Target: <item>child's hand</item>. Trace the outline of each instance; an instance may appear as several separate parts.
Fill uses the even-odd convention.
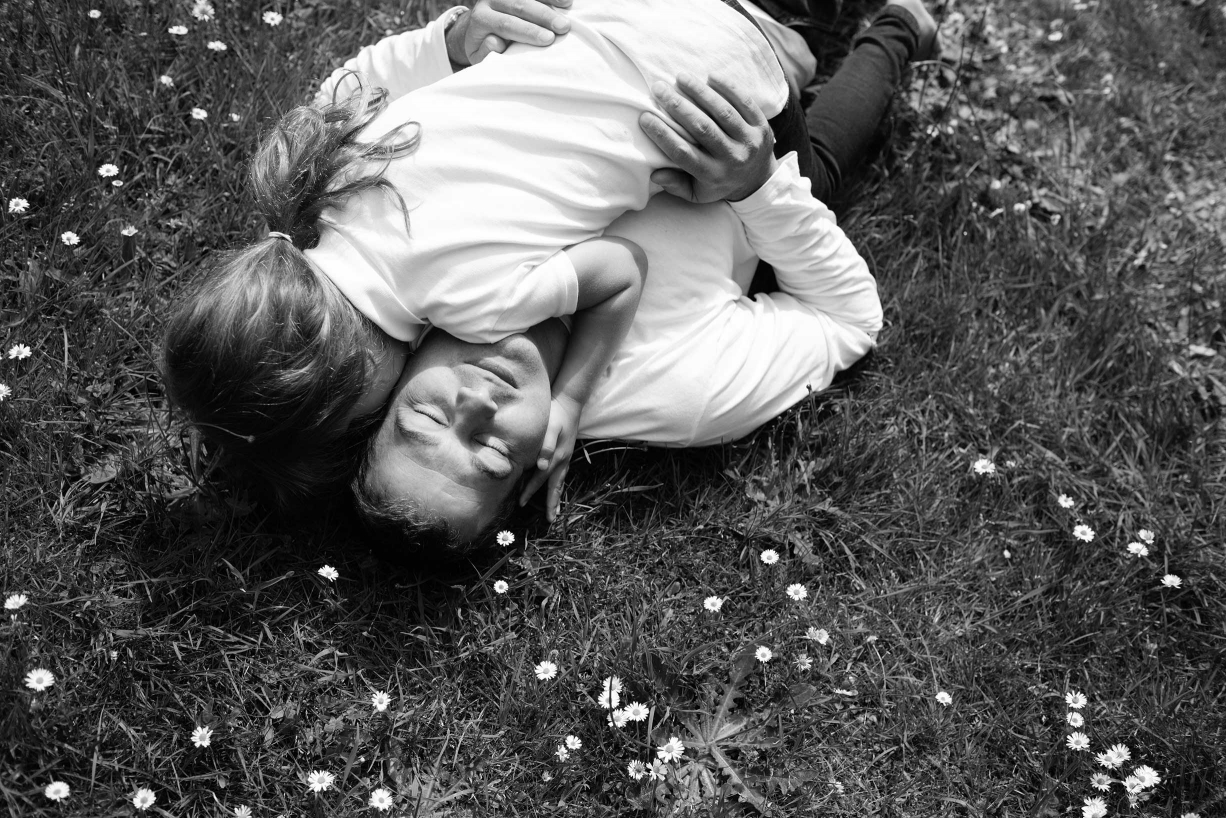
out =
[[[562,485],[568,470],[575,443],[582,406],[563,396],[553,398],[550,405],[550,414],[546,433],[537,462],[538,471],[529,481],[520,497],[520,505],[524,504],[547,481],[546,515],[550,523],[554,520],[560,505]]]

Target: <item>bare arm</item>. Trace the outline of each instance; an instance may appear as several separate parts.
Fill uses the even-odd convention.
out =
[[[546,515],[552,521],[560,502],[561,488],[573,449],[582,410],[630,328],[640,298],[647,269],[647,258],[639,246],[625,239],[601,237],[583,242],[565,250],[576,271],[579,283],[578,301],[569,343],[558,374],[553,383],[549,428],[537,463],[538,473],[531,478],[520,498],[522,504],[547,482]]]

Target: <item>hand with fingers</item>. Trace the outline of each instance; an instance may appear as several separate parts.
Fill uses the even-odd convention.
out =
[[[736,84],[717,77],[704,81],[687,74],[681,74],[674,89],[659,81],[651,89],[661,107],[688,134],[688,141],[655,112],[644,112],[640,117],[640,127],[677,167],[656,170],[650,178],[674,196],[698,203],[744,199],[762,186],[775,170],[776,161],[773,155],[774,137],[766,118],[754,101]]]
[[[478,0],[470,11],[447,34],[447,49],[451,60],[458,65],[475,65],[490,53],[502,53],[513,42],[544,47],[552,43],[556,35],[565,34],[570,28],[569,19],[557,10],[569,8],[573,0]]]
[[[543,485],[547,485],[545,510],[547,519],[551,522],[555,519],[560,506],[562,488],[576,441],[582,406],[560,395],[551,401],[547,430],[537,462],[537,471],[527,483],[520,497],[520,506],[524,505]]]

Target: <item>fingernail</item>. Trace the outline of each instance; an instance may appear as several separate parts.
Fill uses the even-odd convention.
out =
[[[568,20],[564,18],[560,18],[554,20],[552,27],[555,32],[559,34],[565,33],[570,29],[570,24]]]
[[[658,81],[652,84],[652,91],[655,96],[662,98],[668,94],[670,90],[669,86],[662,81]]]

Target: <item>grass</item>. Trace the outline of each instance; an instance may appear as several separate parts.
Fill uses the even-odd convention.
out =
[[[0,622],[0,798],[11,816],[128,815],[136,788],[153,789],[156,815],[220,815],[246,804],[258,815],[356,815],[380,785],[395,795],[395,815],[721,815],[1044,816],[1081,808],[1094,757],[1066,749],[1065,692],[1081,691],[1093,751],[1121,742],[1142,762],[1163,777],[1147,801],[1130,806],[1117,782],[1105,796],[1114,815],[1220,815],[1226,808],[1226,559],[1225,367],[1226,201],[1225,20],[1220,4],[963,3],[943,10],[945,44],[960,67],[922,69],[895,114],[894,142],[842,206],[843,223],[879,276],[888,320],[877,352],[840,386],[732,446],[684,452],[590,443],[575,467],[562,522],[517,521],[517,545],[455,566],[394,567],[372,556],[341,509],[294,520],[271,516],[215,469],[215,456],[168,410],[151,363],[161,315],[209,253],[255,235],[243,205],[242,163],[261,126],[358,45],[437,11],[417,4],[398,20],[396,3],[294,2],[277,28],[260,24],[264,5],[218,2],[214,22],[192,20],[188,4],[100,0],[95,21],[84,3],[26,1],[5,10],[0,121],[3,199],[27,198],[26,213],[0,213],[0,345],[29,344],[33,357],[0,360],[0,380],[14,391],[0,406],[0,591],[30,598]],[[595,699],[610,673],[653,710],[649,720],[613,730]],[[665,782],[631,781],[625,767],[675,735],[690,743]],[[312,769],[334,773],[334,789],[313,796],[303,783]],[[55,686],[35,694],[22,679],[38,666],[55,673]],[[1126,555],[1142,527],[1157,533],[1147,558]],[[537,681],[533,665],[551,657],[561,670],[553,681]],[[567,734],[584,743],[564,764],[553,753]],[[94,172],[106,161],[119,165],[120,189]],[[54,779],[72,788],[59,804],[42,793]],[[188,741],[198,724],[215,730],[207,749]],[[392,707],[375,713],[368,697],[388,691]],[[702,610],[708,594],[726,598],[719,615]],[[810,594],[798,604],[783,589],[798,581]],[[1079,522],[1096,530],[1092,543],[1071,536]],[[992,477],[971,469],[981,456],[996,464]],[[827,629],[828,645],[805,638],[808,627]],[[326,562],[340,571],[334,584],[315,573]],[[762,644],[775,654],[765,665],[750,656]]]

